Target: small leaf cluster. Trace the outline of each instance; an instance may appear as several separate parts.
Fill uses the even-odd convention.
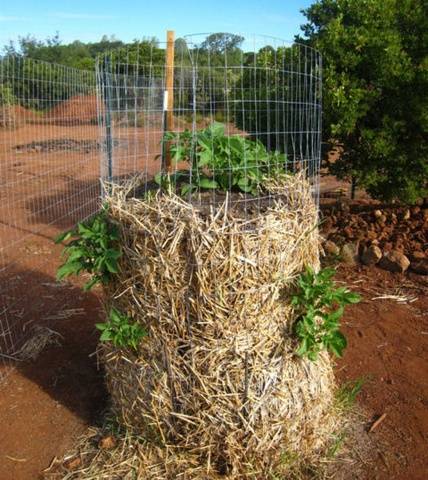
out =
[[[188,130],[178,133],[168,132],[164,135],[163,142],[168,142],[172,160],[175,165],[186,162],[190,165],[190,170],[180,170],[169,176],[167,182],[176,183],[182,181],[181,194],[203,189],[236,190],[255,195],[260,191],[261,184],[266,177],[286,172],[287,156],[277,151],[269,152],[261,142],[237,135],[229,136],[225,134],[225,125],[215,121],[205,129],[193,133]],[[165,181],[165,176],[158,174],[154,179],[160,184]]]
[[[60,280],[71,275],[78,275],[82,272],[86,272],[90,274],[91,278],[83,287],[85,291],[90,290],[95,284],[100,283],[106,284],[110,280],[111,274],[118,273],[118,260],[121,256],[121,252],[118,246],[119,234],[117,226],[108,221],[106,209],[103,209],[100,213],[86,221],[78,224],[77,227],[64,233],[57,237],[56,243],[67,242],[63,252],[66,258],[65,262],[60,266],[57,272],[57,279]]]
[[[138,323],[132,322],[130,318],[113,307],[110,311],[108,321],[104,323],[100,323],[96,324],[96,328],[102,332],[100,338],[101,341],[110,341],[117,347],[121,348],[126,347],[130,347],[137,351],[140,340],[147,336],[147,331],[140,325]]]
[[[340,320],[344,312],[345,305],[360,302],[360,296],[343,287],[336,287],[333,278],[336,270],[329,268],[322,269],[317,274],[312,268],[307,268],[305,272],[301,274],[298,280],[298,292],[292,296],[292,304],[298,312],[298,316],[294,326],[294,331],[299,341],[299,346],[296,353],[300,356],[309,358],[312,362],[316,360],[320,351],[326,350],[340,357],[347,345],[346,339],[340,330]]]

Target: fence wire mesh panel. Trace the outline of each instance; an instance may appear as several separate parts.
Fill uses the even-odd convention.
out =
[[[108,148],[104,155],[103,176],[119,182],[132,174],[145,174],[147,190],[154,184],[173,184],[183,195],[191,195],[194,200],[201,191],[216,198],[219,190],[236,192],[259,199],[263,196],[260,188],[261,178],[303,171],[311,182],[315,198],[318,202],[321,128],[321,58],[318,52],[307,46],[264,36],[223,34],[197,34],[176,40],[173,64],[173,88],[168,92],[166,81],[169,66],[165,63],[166,44],[151,42],[135,45],[131,49],[115,51],[98,60],[97,75],[102,107],[106,109],[104,134]],[[164,91],[173,96],[169,113],[165,111],[168,100]]]
[[[23,344],[32,334],[36,326],[47,324],[54,309],[61,305],[68,291],[67,286],[57,284],[54,279],[61,248],[52,242],[56,235],[95,212],[99,206],[99,152],[101,147],[99,137],[95,72],[89,72],[15,56],[5,56],[0,59],[0,273],[0,380],[6,375],[8,359],[16,358]]]

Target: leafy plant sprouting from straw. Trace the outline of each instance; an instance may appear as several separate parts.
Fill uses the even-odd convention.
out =
[[[88,220],[78,224],[76,228],[63,233],[56,238],[55,243],[68,242],[65,247],[63,253],[66,257],[65,261],[59,268],[57,272],[57,278],[60,280],[71,275],[78,275],[82,272],[88,272],[92,277],[83,287],[85,291],[89,290],[97,283],[107,283],[110,279],[111,275],[118,272],[118,260],[121,255],[121,252],[118,246],[119,234],[117,226],[108,221],[107,214],[107,209],[103,208],[100,213]]]
[[[97,323],[96,328],[102,332],[100,338],[101,341],[111,341],[116,346],[120,348],[126,347],[130,347],[137,351],[138,345],[141,339],[148,335],[146,331],[140,324],[131,321],[130,318],[113,307],[110,311],[108,321],[104,323]]]
[[[181,170],[169,175],[158,173],[155,179],[160,186],[175,184],[181,181],[181,194],[191,193],[195,190],[208,189],[216,189],[224,191],[233,189],[255,195],[259,192],[261,184],[266,177],[286,172],[287,156],[277,151],[269,152],[259,140],[253,140],[237,135],[229,136],[225,134],[225,124],[214,122],[205,129],[198,131],[194,134],[188,130],[178,133],[168,132],[164,135],[162,143],[168,142],[172,160],[175,165],[186,162],[190,165],[190,170]]]
[[[332,279],[336,271],[329,268],[323,269],[316,274],[313,269],[308,267],[305,272],[301,274],[298,280],[298,291],[292,298],[292,305],[296,308],[298,316],[293,328],[300,343],[296,353],[300,356],[308,358],[314,362],[321,350],[326,350],[340,357],[347,345],[346,339],[340,330],[340,320],[344,312],[345,305],[360,302],[360,296],[343,287],[337,287]]]

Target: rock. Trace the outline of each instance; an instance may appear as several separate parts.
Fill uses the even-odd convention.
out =
[[[70,459],[69,459],[64,462],[64,467],[68,470],[76,470],[81,464],[81,460],[79,457],[75,457]]]
[[[340,251],[340,249],[333,241],[327,240],[324,244],[324,246],[323,246],[326,253],[332,255],[339,255]]]
[[[392,242],[385,242],[383,245],[383,247],[384,251],[388,251],[388,252],[393,250],[393,246]]]
[[[351,242],[343,245],[341,251],[342,262],[348,265],[354,265],[357,263],[358,259],[358,243],[356,243]]]
[[[392,250],[389,252],[385,253],[379,262],[380,267],[391,272],[403,273],[407,270],[410,264],[409,259],[401,252],[396,250]]]
[[[421,251],[415,251],[410,255],[411,260],[415,261],[423,259],[427,258],[426,257],[425,253]]]
[[[410,264],[410,268],[412,271],[421,275],[428,275],[428,259],[426,258],[422,258],[414,260]]]
[[[377,233],[374,231],[370,231],[372,230],[368,231],[366,237],[373,242],[373,241],[377,240]]]
[[[353,229],[349,226],[348,226],[344,228],[343,231],[347,238],[349,239],[353,238],[354,234]]]
[[[406,220],[410,219],[411,213],[410,215],[410,210],[407,209],[404,213],[402,218],[404,219],[402,220]]]
[[[380,218],[382,215],[382,211],[380,210],[376,210],[372,213],[374,213],[375,218]]]
[[[113,449],[116,445],[117,443],[115,437],[111,436],[113,435],[109,435],[100,439],[98,446],[102,449],[107,450]]]
[[[372,244],[372,245],[367,248],[363,253],[361,257],[361,259],[362,263],[368,266],[374,265],[377,264],[382,257],[382,253],[381,249],[377,246]]]

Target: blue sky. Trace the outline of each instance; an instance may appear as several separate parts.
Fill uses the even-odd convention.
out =
[[[18,0],[12,1],[0,0],[0,46],[29,33],[39,39],[52,36],[58,31],[63,44],[78,39],[86,42],[99,40],[103,34],[114,35],[119,39],[128,41],[138,38],[156,36],[163,41],[166,29],[175,30],[177,37],[192,33],[227,31],[233,33],[243,32],[269,35],[292,41],[295,34],[299,33],[299,26],[305,21],[299,10],[310,5],[313,1],[299,0],[238,1],[228,0],[205,1],[165,0],[152,1],[144,0],[135,1],[131,0],[38,0]]]

